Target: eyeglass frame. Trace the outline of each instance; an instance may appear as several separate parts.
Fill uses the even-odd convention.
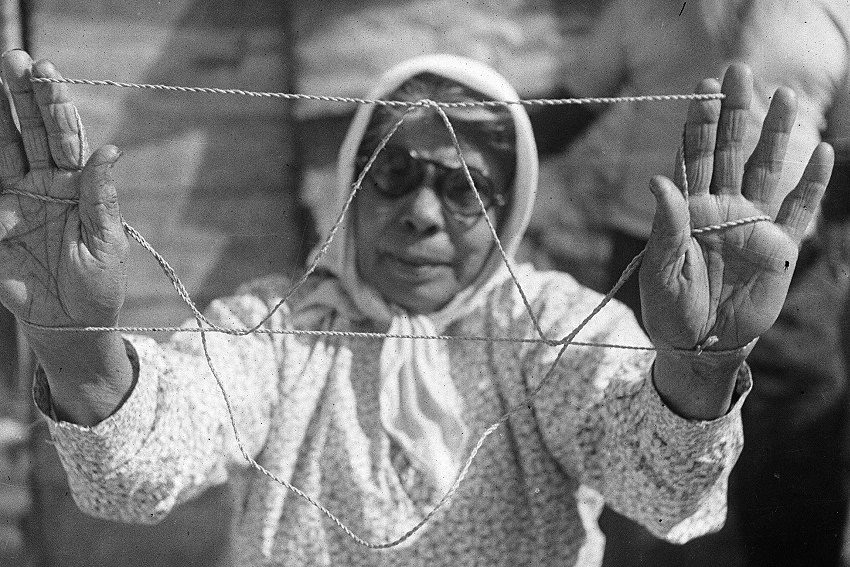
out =
[[[432,166],[436,169],[433,187],[444,209],[457,218],[467,220],[481,217],[484,213],[476,199],[476,212],[469,212],[458,209],[445,195],[442,182],[448,174],[463,172],[463,166],[459,165],[454,167],[440,161],[423,156],[415,150],[404,146],[388,144],[382,149],[382,153],[387,152],[400,151],[404,153],[415,162]],[[501,208],[507,205],[507,200],[503,192],[496,190],[492,177],[476,167],[467,165],[471,177],[479,176],[480,180],[486,180],[488,188],[486,192],[475,182],[475,189],[484,204],[484,209]],[[405,192],[397,195],[383,188],[381,181],[373,172],[374,162],[366,174],[373,182],[378,192],[382,197],[392,200],[398,199],[411,194],[422,185],[425,179],[424,175],[408,187]],[[371,156],[367,155],[358,155],[355,161],[356,172],[361,173]],[[462,173],[463,181],[468,191],[473,192],[466,175]]]

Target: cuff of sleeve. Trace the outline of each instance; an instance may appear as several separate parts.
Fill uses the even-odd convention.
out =
[[[135,373],[138,377],[133,389],[123,403],[113,414],[94,426],[83,426],[57,419],[53,408],[49,386],[43,370],[40,366],[36,368],[33,385],[33,396],[35,404],[46,420],[54,443],[60,455],[72,456],[71,462],[88,463],[93,467],[105,470],[113,469],[128,460],[139,451],[152,428],[156,414],[158,382],[154,351],[151,347],[152,340],[144,337],[124,338],[126,349]]]
[[[682,447],[693,447],[697,437],[704,439],[713,435],[723,436],[730,428],[740,427],[741,419],[741,407],[752,388],[752,379],[749,365],[744,361],[738,369],[732,401],[732,405],[727,413],[713,420],[698,420],[685,418],[677,414],[665,404],[651,379],[644,381],[639,395],[642,408],[646,408],[646,415],[650,421],[650,429],[655,431],[662,435],[665,440]]]

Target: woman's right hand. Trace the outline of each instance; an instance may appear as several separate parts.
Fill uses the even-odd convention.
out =
[[[16,128],[8,99],[0,93],[0,188],[7,194],[0,195],[0,300],[19,320],[47,327],[109,326],[115,323],[125,296],[126,279],[123,266],[128,245],[119,213],[117,193],[109,171],[120,155],[114,146],[103,147],[90,156],[81,121],[64,84],[32,83],[29,76],[60,77],[53,65],[46,61],[33,62],[27,53],[15,49],[2,55],[2,78],[11,95],[20,129]],[[78,205],[40,200],[9,191],[35,194],[50,198],[78,200]],[[29,327],[24,330],[31,339],[46,334]]]
[[[58,332],[43,327],[114,326],[125,298],[126,278],[123,266],[128,247],[110,171],[120,154],[114,146],[105,146],[90,156],[80,118],[64,84],[30,82],[30,77],[60,77],[53,65],[45,61],[34,63],[28,54],[16,49],[2,55],[2,79],[11,96],[19,128],[15,124],[9,100],[0,92],[0,211],[0,302],[24,323],[21,327],[49,381],[53,410],[60,419],[86,425],[96,424],[114,411],[132,388],[133,372],[120,335],[116,332]]]

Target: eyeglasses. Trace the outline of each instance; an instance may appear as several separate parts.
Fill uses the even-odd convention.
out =
[[[474,217],[482,215],[482,210],[473,190],[468,181],[461,166],[454,167],[419,155],[416,151],[399,146],[387,145],[379,153],[367,173],[380,194],[389,199],[396,199],[411,193],[421,186],[426,179],[429,167],[435,168],[434,188],[444,207],[456,216],[465,217]],[[495,189],[493,180],[483,172],[471,166],[467,168],[486,209],[494,206],[501,207],[506,204],[505,197]],[[357,171],[362,171],[368,161],[369,156],[361,156],[357,158]]]

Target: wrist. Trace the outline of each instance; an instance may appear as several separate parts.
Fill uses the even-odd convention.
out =
[[[39,362],[48,373],[53,369],[67,374],[73,371],[80,371],[87,374],[108,374],[119,354],[124,355],[123,340],[119,332],[113,331],[81,332],[69,332],[44,328],[35,328],[23,322],[22,326],[28,345],[35,354]]]
[[[134,382],[134,372],[121,334],[114,331],[94,332],[62,332],[29,328],[25,330],[27,339],[44,373],[50,388],[52,404],[58,418],[82,425],[94,425],[112,414],[126,397]]]
[[[739,371],[747,356],[754,346],[756,339],[737,349],[718,351],[699,348],[692,350],[668,349],[658,351],[653,367],[653,381],[662,400],[676,413],[685,418],[707,420],[714,419],[726,414],[731,406]]]

